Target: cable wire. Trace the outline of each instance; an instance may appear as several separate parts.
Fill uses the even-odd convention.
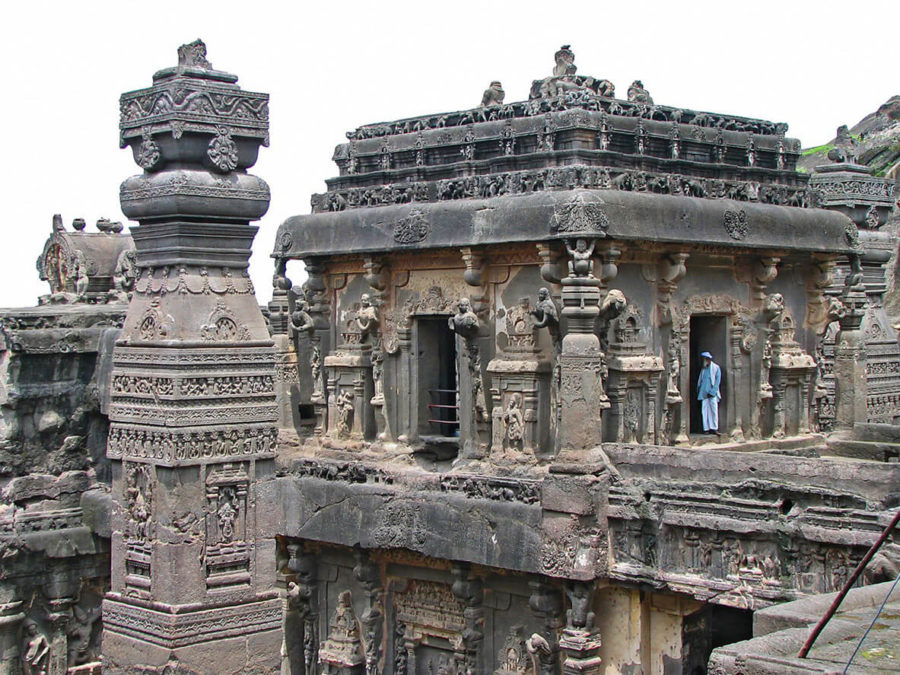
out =
[[[872,621],[860,639],[851,655],[850,659],[842,672],[842,675],[846,675],[856,655],[879,617],[883,611],[890,597],[900,581],[900,573],[899,573],[885,597]]]

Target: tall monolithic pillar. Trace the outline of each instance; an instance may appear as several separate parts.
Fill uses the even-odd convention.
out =
[[[139,270],[122,334],[115,348],[107,455],[113,462],[114,531],[112,538],[112,582],[103,610],[104,672],[159,672],[176,660],[184,672],[211,673],[266,672],[279,666],[281,607],[275,587],[275,542],[258,499],[261,484],[273,475],[277,421],[274,348],[246,270],[256,227],[249,224],[267,212],[269,186],[245,171],[255,163],[260,145],[268,145],[268,95],[241,91],[234,75],[215,70],[206,59],[206,46],[199,41],[178,48],[178,65],[155,73],[152,87],[124,94],[121,99],[121,145],[130,147],[143,173],[125,180],[120,195],[123,213],[141,224],[132,228]]]

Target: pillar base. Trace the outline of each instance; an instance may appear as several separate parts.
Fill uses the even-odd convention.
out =
[[[133,673],[138,666],[143,673],[170,672],[204,675],[228,675],[247,672],[274,672],[280,667],[282,636],[282,602],[277,598],[229,606],[188,611],[172,606],[168,611],[131,604],[107,597],[103,603],[103,656],[105,673]],[[178,669],[172,669],[172,662],[178,662]]]

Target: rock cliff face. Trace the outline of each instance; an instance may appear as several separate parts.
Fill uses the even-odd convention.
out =
[[[797,167],[811,173],[816,166],[826,163],[829,152],[836,148],[848,150],[855,155],[858,162],[869,167],[876,176],[900,179],[900,95],[894,95],[876,111],[866,116],[843,133],[841,128],[836,136],[826,144],[805,149]]]
[[[874,175],[900,181],[900,95],[894,95],[874,112],[869,114],[850,128],[843,126],[838,128],[836,137],[824,145],[805,149],[798,163],[798,170],[810,173],[818,166],[828,163],[830,155],[836,157],[841,153],[870,168]],[[885,309],[893,324],[900,324],[900,292],[897,288],[897,280],[900,276],[900,258],[896,249],[886,269],[888,291],[885,296]],[[885,225],[896,235],[900,232],[900,206],[895,205],[892,215]]]

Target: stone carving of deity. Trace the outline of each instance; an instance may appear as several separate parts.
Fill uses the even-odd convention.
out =
[[[217,518],[222,542],[229,542],[233,540],[235,535],[235,523],[238,513],[236,502],[236,496],[233,488],[227,487],[222,490],[220,497],[220,504],[217,511]]]
[[[361,333],[361,339],[364,343],[367,337],[374,334],[377,330],[379,322],[377,310],[373,305],[369,294],[362,294],[360,301],[360,309],[356,312],[355,322]]]
[[[354,409],[354,402],[355,396],[353,392],[349,390],[344,390],[339,396],[337,400],[337,405],[339,413],[339,433],[342,435],[348,435],[352,429]]]
[[[541,288],[538,292],[536,307],[530,313],[535,327],[540,328],[546,327],[550,333],[554,348],[558,355],[560,348],[559,321],[559,313],[555,303],[550,296],[550,291],[546,288]]]
[[[503,417],[506,430],[506,436],[510,443],[516,445],[521,444],[524,438],[524,416],[522,410],[522,396],[517,392],[511,395],[508,406]]]
[[[313,395],[322,396],[321,363],[321,353],[318,345],[313,345],[312,352],[310,359],[310,364],[313,386]]]
[[[25,675],[46,675],[49,662],[49,657],[50,647],[47,638],[40,630],[37,624],[31,620],[27,620],[25,627],[26,632],[25,639],[27,644],[23,658],[24,671]]]
[[[568,262],[569,275],[576,277],[593,277],[593,262],[592,257],[594,250],[595,243],[592,239],[589,244],[587,239],[577,239],[573,248],[571,241],[566,241],[566,248],[569,254],[573,258]]]
[[[290,317],[292,331],[298,334],[310,334],[314,329],[314,322],[309,312],[309,307],[307,302],[302,299],[298,299],[296,303],[295,308]]]

